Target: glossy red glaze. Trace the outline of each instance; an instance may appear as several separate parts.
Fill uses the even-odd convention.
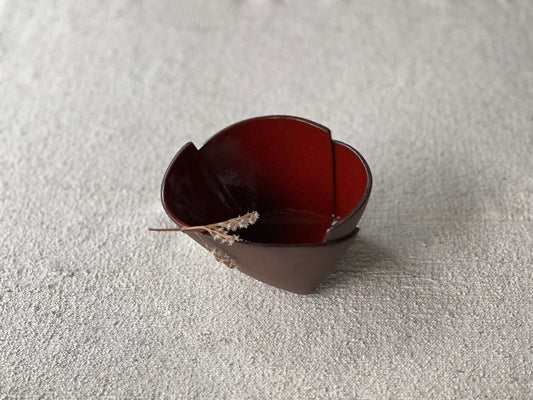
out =
[[[213,222],[227,220],[243,213],[241,209],[226,189],[203,160],[197,148],[191,143],[187,143],[179,152],[171,163],[164,177],[162,188],[162,197],[165,210],[178,223],[191,226],[208,224]]]
[[[335,213],[335,218],[339,220],[345,218],[357,205],[364,195],[367,185],[368,179],[365,167],[353,151],[344,145],[338,143],[334,143],[335,161],[336,202]]]
[[[242,209],[247,211],[256,210],[262,215],[258,223],[241,234],[243,238],[250,241],[267,243],[319,243],[324,240],[326,230],[331,226],[335,205],[334,201],[333,158],[331,137],[328,129],[312,122],[298,118],[273,116],[256,118],[240,122],[225,129],[214,136],[199,150],[202,156]]]
[[[261,217],[256,224],[238,233],[245,242],[252,243],[289,245],[318,244],[340,239],[353,233],[366,204],[371,189],[371,178],[368,166],[360,154],[348,145],[332,140],[328,129],[313,122],[296,117],[278,116],[267,116],[243,121],[226,128],[215,135],[199,150],[191,143],[186,144],[173,160],[165,175],[162,188],[162,200],[168,214],[178,223],[184,225],[199,225],[222,221],[253,210],[259,211]]]
[[[364,211],[370,194],[372,183],[372,179],[369,166],[359,152],[342,142],[333,141],[334,145],[335,165],[336,200],[335,209],[335,217],[332,225],[327,231],[326,241],[337,240],[351,233],[356,227],[358,222]]]

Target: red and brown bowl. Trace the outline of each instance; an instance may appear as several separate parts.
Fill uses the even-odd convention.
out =
[[[261,217],[255,224],[239,232],[240,240],[230,245],[215,241],[207,234],[190,234],[192,238],[201,244],[224,252],[236,262],[240,271],[271,285],[300,294],[310,293],[332,271],[349,247],[358,230],[357,225],[369,198],[372,182],[370,170],[367,163],[357,151],[348,145],[331,139],[331,133],[328,128],[303,118],[288,116],[264,116],[241,121],[226,128],[214,135],[199,150],[189,141],[175,156],[164,175],[161,193],[162,203],[169,217],[180,227],[204,225],[227,220],[251,211],[258,211]]]

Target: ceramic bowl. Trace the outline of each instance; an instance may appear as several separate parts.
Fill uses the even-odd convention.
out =
[[[161,196],[164,209],[172,220],[180,227],[202,225],[223,221],[251,211],[258,211],[261,217],[255,224],[239,232],[241,240],[230,245],[215,241],[207,234],[189,234],[193,239],[203,245],[220,250],[236,261],[239,270],[265,283],[300,294],[310,293],[335,267],[349,247],[358,230],[357,225],[368,201],[372,184],[370,169],[361,155],[349,145],[331,139],[331,132],[325,127],[303,118],[288,116],[264,116],[241,121],[226,128],[214,135],[199,150],[191,143],[185,144],[171,162],[163,178]]]

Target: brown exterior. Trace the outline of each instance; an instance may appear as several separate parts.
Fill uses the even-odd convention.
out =
[[[342,239],[318,245],[293,246],[273,245],[257,245],[239,242],[229,245],[217,242],[207,235],[201,237],[210,247],[220,249],[236,261],[239,271],[270,285],[299,294],[309,294],[320,284],[327,275],[333,271],[337,264],[349,248],[358,232],[357,228],[352,234]],[[190,234],[191,238],[203,245],[196,235]]]

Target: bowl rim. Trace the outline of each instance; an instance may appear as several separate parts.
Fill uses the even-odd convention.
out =
[[[242,120],[232,124],[222,129],[207,139],[199,150],[214,138],[235,127],[241,124],[256,120],[275,119],[291,119],[306,123],[316,127],[328,134],[332,144],[333,162],[335,163],[334,144],[338,144],[348,149],[361,161],[367,176],[367,183],[361,199],[345,217],[338,221],[335,225],[331,225],[326,231],[322,242],[310,243],[286,243],[239,241],[234,243],[241,245],[272,247],[308,247],[323,246],[335,242],[341,241],[356,234],[359,228],[355,227],[351,232],[339,238],[332,240],[327,240],[327,236],[332,229],[339,226],[356,214],[367,203],[372,186],[373,181],[369,165],[361,154],[351,146],[341,141],[332,139],[330,129],[316,122],[301,117],[286,115],[269,115],[254,117]],[[170,171],[174,164],[189,143],[196,147],[190,140],[182,146],[179,151],[175,154],[165,171],[162,181],[160,191],[160,197],[164,210],[171,220],[181,227],[185,226],[189,226],[175,216],[170,210],[165,200],[165,184]],[[333,168],[334,189],[334,201],[336,202],[335,164]],[[212,237],[204,233],[199,233],[206,237]]]
[[[340,145],[346,148],[356,155],[361,162],[365,170],[367,178],[367,183],[365,189],[361,198],[359,201],[345,217],[339,220],[333,225],[328,228],[326,232],[326,236],[337,227],[340,227],[344,222],[348,220],[359,212],[366,204],[369,198],[373,183],[373,179],[370,168],[367,162],[360,152],[358,151],[350,145],[338,140],[332,140],[332,142]],[[336,197],[336,190],[335,195]]]

